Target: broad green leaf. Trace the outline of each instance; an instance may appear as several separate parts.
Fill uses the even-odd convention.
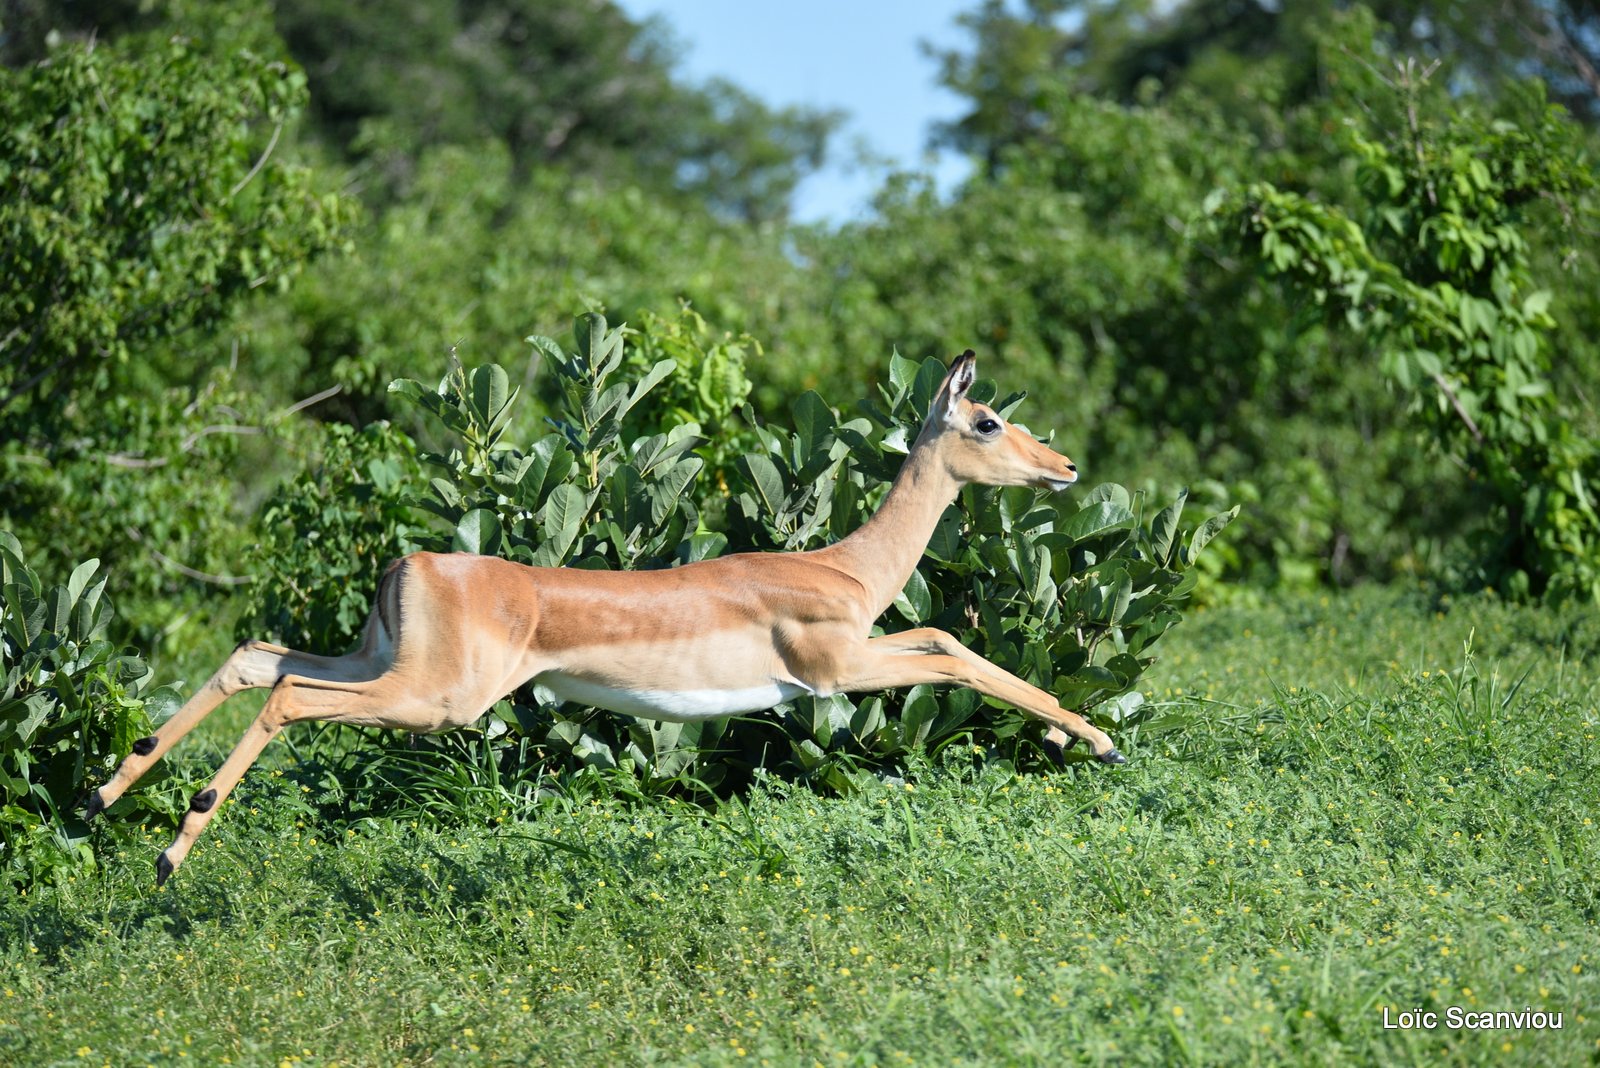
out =
[[[69,638],[68,630],[72,605],[68,591],[64,586],[53,586],[46,594],[47,609],[44,626],[49,633],[64,639]]]
[[[0,541],[0,585],[15,583],[24,585],[36,594],[40,592],[41,584],[37,575],[27,566],[20,547],[15,538],[5,531],[0,531],[0,535],[5,533],[7,541]]]
[[[167,685],[150,692],[146,697],[144,703],[144,711],[154,726],[159,726],[171,718],[182,706],[183,700],[175,688]]]
[[[890,359],[889,378],[897,396],[905,394],[911,387],[918,373],[919,366],[917,362],[902,356],[897,351],[892,353]]]
[[[932,612],[932,600],[926,579],[919,570],[913,570],[901,592],[894,599],[894,606],[909,622],[922,623],[930,617]]]
[[[629,411],[652,389],[676,370],[677,364],[675,360],[668,358],[656,363],[635,386],[620,414],[624,415]]]
[[[67,588],[70,602],[75,604],[83,594],[99,565],[98,558],[82,562],[75,567],[68,581]]]
[[[1120,695],[1114,699],[1106,701],[1098,709],[1099,714],[1106,716],[1116,723],[1125,723],[1145,702],[1144,694],[1135,690]]]
[[[661,524],[671,512],[681,498],[690,493],[690,487],[705,463],[698,457],[690,457],[679,461],[669,470],[649,485],[651,496],[651,521],[656,524]]]
[[[1087,490],[1080,499],[1080,509],[1104,502],[1109,502],[1117,506],[1118,511],[1131,511],[1132,501],[1129,491],[1118,483],[1101,483]]]
[[[1171,559],[1183,510],[1189,494],[1188,488],[1180,490],[1175,501],[1160,512],[1152,522],[1150,532],[1150,543],[1154,563],[1165,567]]]
[[[55,709],[55,702],[49,693],[35,693],[23,699],[24,712],[20,720],[14,724],[14,732],[18,740],[24,744],[32,740],[35,733]],[[57,680],[58,686],[70,681],[67,677]]]
[[[813,390],[807,390],[796,399],[791,408],[800,445],[800,454],[798,458],[803,465],[831,438],[835,422],[834,415],[824,400]]]
[[[458,523],[452,537],[452,552],[495,555],[501,543],[502,531],[498,515],[488,509],[476,508],[467,512]]]
[[[728,544],[727,536],[719,532],[697,532],[689,538],[686,548],[682,553],[683,562],[689,563],[721,556]]]
[[[740,457],[735,466],[744,475],[755,492],[764,514],[777,517],[782,512],[784,499],[783,481],[777,468],[767,456],[759,453],[749,453]]]
[[[961,530],[962,518],[959,511],[949,507],[941,516],[937,524],[926,548],[927,555],[938,561],[946,563],[954,562],[960,555],[964,547]]]
[[[583,493],[571,483],[563,483],[553,490],[545,506],[543,522],[545,541],[540,549],[549,549],[557,560],[564,559],[578,535],[584,518],[587,513],[587,502]]]
[[[1133,516],[1126,506],[1111,500],[1102,500],[1085,506],[1068,518],[1060,529],[1076,543],[1127,528],[1133,524]]]
[[[469,396],[474,411],[483,427],[493,430],[500,424],[510,402],[511,394],[507,375],[504,369],[495,363],[473,368],[469,378]]]
[[[1123,570],[1118,572],[1108,587],[1108,591],[1104,621],[1110,625],[1114,626],[1120,623],[1129,606],[1132,590],[1131,577]]]
[[[930,411],[933,400],[948,370],[944,363],[937,359],[930,357],[919,367],[912,387],[911,398],[914,411],[919,415],[925,415]]]
[[[604,316],[596,312],[589,312],[579,317],[574,325],[579,358],[597,380],[602,380],[614,370],[621,360],[623,338],[620,331],[611,331]]]
[[[1188,561],[1191,565],[1208,543],[1238,515],[1239,506],[1235,504],[1233,508],[1213,516],[1205,521],[1194,533],[1191,538],[1188,553]]]
[[[530,335],[523,340],[531,345],[541,360],[547,360],[556,365],[560,364],[565,361],[565,356],[557,342],[548,336],[540,335]]]

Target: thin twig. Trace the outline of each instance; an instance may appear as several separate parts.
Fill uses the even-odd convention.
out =
[[[279,413],[278,419],[286,417],[334,396],[342,392],[342,385],[335,385],[296,403]]]
[[[1567,33],[1554,12],[1545,10],[1535,15],[1543,24],[1545,33],[1538,33],[1526,19],[1514,16],[1519,28],[1527,40],[1546,54],[1554,53],[1566,59],[1575,70],[1579,78],[1593,95],[1600,99],[1600,73],[1585,55],[1571,35]]]
[[[261,170],[274,150],[284,126],[284,117],[280,116],[269,141],[261,155],[246,175],[230,190],[225,199],[230,200],[240,192]]]
[[[253,435],[263,433],[263,429],[257,426],[226,424],[217,424],[204,427],[200,430],[190,434],[179,444],[178,453],[186,453],[192,450],[200,440],[213,434],[224,433],[239,435]],[[167,465],[172,457],[161,457],[150,459],[125,453],[111,453],[106,455],[106,461],[115,466],[134,469],[160,468]]]
[[[253,576],[216,575],[189,567],[168,557],[153,547],[147,545],[146,550],[155,560],[187,577],[217,585],[236,586],[248,584],[254,581]],[[133,542],[144,543],[144,536],[137,527],[126,526],[125,531]]]
[[[191,452],[201,439],[213,434],[224,433],[239,435],[256,435],[266,432],[262,426],[234,424],[212,424],[190,434],[178,445],[177,454]],[[128,453],[116,452],[105,455],[106,462],[114,466],[131,469],[147,469],[164,467],[170,463],[173,457],[148,458]],[[335,385],[285,408],[274,417],[274,421],[280,420],[342,392],[342,385]],[[236,411],[226,406],[218,406],[230,414],[238,415]],[[195,404],[185,408],[185,414],[192,414]]]
[[[1442,375],[1438,372],[1432,372],[1431,377],[1445,395],[1452,407],[1467,427],[1476,443],[1482,444],[1484,436],[1474,421],[1464,408],[1456,394]]]

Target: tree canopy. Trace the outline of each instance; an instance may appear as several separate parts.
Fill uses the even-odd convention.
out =
[[[768,106],[737,87],[684,78],[669,29],[599,0],[330,3],[326,0],[92,0],[66,5],[14,0],[4,30],[0,370],[0,524],[123,569],[141,601],[119,617],[163,629],[211,581],[249,582],[262,501],[376,420],[426,436],[426,427],[386,389],[395,378],[430,378],[451,360],[501,364],[528,391],[518,432],[531,433],[562,398],[520,341],[589,310],[648,327],[640,351],[739,351],[739,369],[662,387],[732,441],[812,388],[827,397],[869,395],[895,350],[918,360],[980,345],[1032,392],[1033,420],[1067,435],[1086,472],[1244,512],[1205,578],[1279,587],[1425,578],[1447,589],[1486,584],[1522,597],[1596,591],[1592,381],[1600,380],[1593,185],[1596,14],[1579,2],[1272,4],[1241,0],[978,3],[962,17],[967,43],[933,59],[967,110],[931,136],[977,159],[975,176],[946,196],[913,173],[890,176],[866,219],[830,229],[786,222],[794,185],[824,159],[836,115]],[[681,327],[685,303],[706,337]],[[718,471],[733,451],[700,453]]]

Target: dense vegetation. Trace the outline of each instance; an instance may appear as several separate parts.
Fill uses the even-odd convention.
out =
[[[982,0],[964,18],[967,46],[934,58],[968,110],[932,136],[974,159],[973,178],[944,196],[917,174],[891,176],[860,223],[794,226],[788,198],[830,151],[834,114],[769,107],[735,86],[682,79],[666,27],[633,22],[608,0],[333,3],[328,0],[16,0],[0,25],[0,881],[20,891],[1,912],[0,1060],[127,1059],[192,1043],[212,1059],[435,1064],[508,1049],[556,1064],[627,1046],[639,1060],[977,1058],[1004,1034],[1017,1060],[1478,1060],[1495,1051],[1558,1064],[1594,1053],[1595,1024],[1574,1013],[1561,1035],[1486,1039],[1374,1031],[1374,1005],[1574,1008],[1594,1001],[1594,773],[1596,613],[1600,600],[1600,268],[1594,254],[1600,17],[1568,0],[1266,4]],[[147,856],[247,720],[248,697],[218,715],[90,835],[75,803],[245,635],[335,653],[352,642],[386,560],[419,546],[589,567],[665,567],[734,550],[814,548],[856,527],[877,505],[952,353],[979,350],[983,398],[1066,447],[1088,476],[1072,496],[965,491],[882,626],[940,625],[1112,729],[1137,764],[1106,777],[1041,748],[1037,726],[962,691],[856,695],[688,729],[508,696],[476,729],[414,746],[377,732],[307,727],[268,754],[166,899],[146,894]],[[348,1011],[353,982],[389,1015]],[[183,1009],[202,988],[234,1012]]]
[[[454,761],[410,797],[332,771],[329,754],[281,752],[245,783],[175,880],[152,894],[148,860],[171,834],[160,822],[100,847],[107,871],[0,902],[0,1051],[14,1064],[197,1060],[240,1064],[697,1063],[847,1064],[968,1063],[1576,1064],[1588,1061],[1598,1042],[1595,866],[1600,856],[1595,670],[1600,638],[1592,614],[1510,608],[1486,598],[1462,599],[1436,615],[1417,595],[1373,590],[1202,612],[1176,629],[1149,698],[1192,726],[1130,747],[1130,768],[1022,776],[967,749],[913,767],[908,783],[868,779],[851,795],[822,796],[772,780],[718,810],[623,794],[598,777],[536,799]],[[1563,1011],[1561,1032],[1383,1031],[1379,1010],[1447,1007]],[[234,710],[204,733],[217,757],[248,718]]]

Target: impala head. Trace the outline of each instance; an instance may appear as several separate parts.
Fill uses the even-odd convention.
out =
[[[1078,479],[1076,464],[1011,424],[989,406],[969,400],[966,396],[975,379],[975,355],[969,348],[953,362],[932,403],[928,421],[919,440],[939,453],[951,475],[962,483],[978,483],[997,486],[1029,486],[1060,492]]]

